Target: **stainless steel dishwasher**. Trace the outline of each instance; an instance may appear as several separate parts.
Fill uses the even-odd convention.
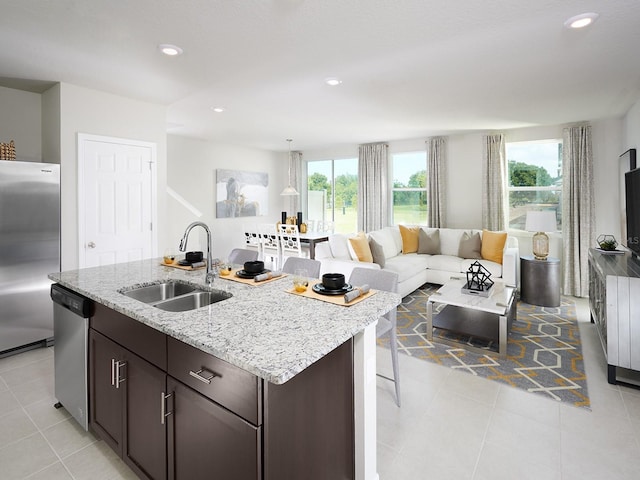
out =
[[[58,401],[55,405],[56,409],[63,406],[78,422],[84,429],[88,431],[88,376],[87,372],[88,362],[88,335],[89,319],[93,312],[93,302],[86,298],[58,284],[52,284],[51,289],[51,297],[53,301],[54,337],[55,341],[54,354],[55,382],[55,396]]]

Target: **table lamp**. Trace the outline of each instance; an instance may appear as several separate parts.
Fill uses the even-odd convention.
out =
[[[556,215],[554,211],[545,210],[547,211],[528,211],[526,217],[526,223],[525,230],[535,232],[532,239],[533,253],[535,258],[539,260],[546,260],[549,254],[549,238],[546,232],[556,231]]]

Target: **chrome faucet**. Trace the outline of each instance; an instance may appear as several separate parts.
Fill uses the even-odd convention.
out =
[[[186,229],[182,239],[181,238],[179,249],[182,252],[186,251],[188,237],[191,230],[197,226],[201,226],[205,230],[207,237],[207,248],[205,281],[208,286],[212,286],[215,276],[215,270],[213,266],[211,251],[212,242],[211,241],[211,231],[205,223],[197,221],[190,224]]]

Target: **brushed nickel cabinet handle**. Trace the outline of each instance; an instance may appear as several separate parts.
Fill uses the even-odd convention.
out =
[[[203,368],[195,372],[190,370],[189,373],[191,376],[197,379],[206,384],[211,384],[211,380],[217,376],[219,376],[214,373],[209,371],[207,372],[210,373],[210,376],[202,376],[201,374],[207,370]]]
[[[166,394],[164,393],[166,392],[161,392],[161,424],[163,425],[165,424],[165,420],[168,416],[172,414],[174,412],[167,412],[166,409],[166,400],[172,396],[172,393]]]
[[[115,365],[115,374],[114,378],[115,388],[119,390],[119,385],[127,379],[125,378],[121,378],[120,368],[121,370],[121,368],[126,366],[126,362],[114,361]]]

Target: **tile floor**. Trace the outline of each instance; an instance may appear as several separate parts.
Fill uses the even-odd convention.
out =
[[[587,301],[580,299],[578,303],[579,320],[592,407],[591,411],[566,405],[467,374],[400,355],[403,408],[396,408],[392,395],[393,385],[383,379],[378,379],[378,469],[381,480],[465,480],[528,480],[591,480],[640,480],[640,390],[606,383],[606,366],[595,328],[589,321]],[[65,411],[53,409],[53,353],[51,348],[34,350],[0,360],[0,479],[92,480],[136,478],[129,469],[100,441],[80,429]],[[391,370],[388,350],[378,349],[379,368],[383,371]]]

